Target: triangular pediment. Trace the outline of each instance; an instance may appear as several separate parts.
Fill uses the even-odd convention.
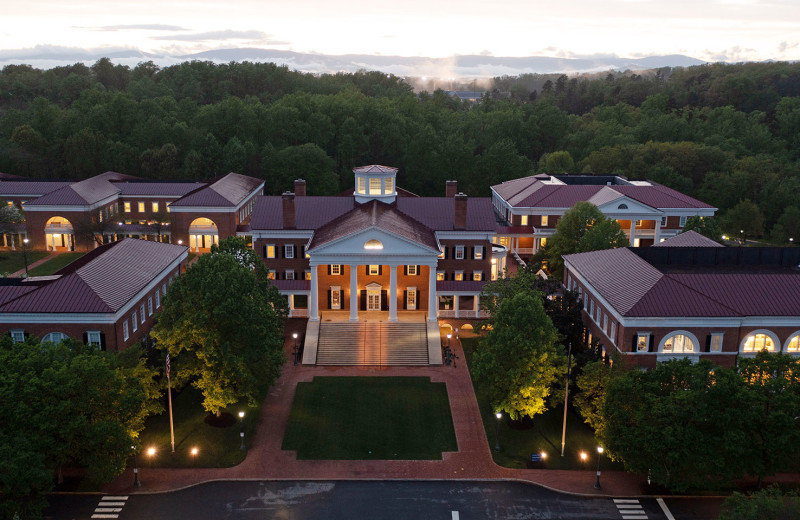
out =
[[[372,282],[368,284],[364,287],[368,290],[380,290],[382,289],[382,285],[375,282]]]
[[[404,236],[398,235],[374,226],[358,230],[316,247],[310,248],[307,252],[311,255],[363,255],[379,257],[388,256],[403,256],[414,255],[435,256],[439,254],[438,249],[434,249],[425,244],[419,243]]]
[[[603,214],[617,218],[623,218],[627,215],[631,215],[639,217],[643,215],[651,215],[654,217],[660,217],[664,212],[623,195],[618,195],[620,196],[597,205]]]

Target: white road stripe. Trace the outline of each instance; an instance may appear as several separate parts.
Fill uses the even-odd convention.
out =
[[[104,507],[109,507],[114,506],[123,507],[125,504],[125,502],[116,502],[106,501],[102,501],[98,504],[103,506]]]
[[[645,515],[623,515],[622,518],[624,520],[646,520],[649,518]]]
[[[122,511],[122,508],[113,508],[101,507],[97,507],[94,512],[97,513],[118,513]]]
[[[457,511],[452,511],[451,514],[451,520],[459,520],[459,512]]]
[[[616,504],[616,505],[619,509],[628,508],[633,508],[642,507],[641,504],[637,503],[635,504]]]
[[[123,501],[128,499],[128,496],[105,496],[101,497],[101,500],[113,500],[118,501],[116,500],[121,500]]]
[[[664,503],[664,499],[662,498],[657,498],[656,501],[661,506],[661,510],[664,511],[664,516],[666,516],[668,520],[675,520],[675,518],[672,514],[667,507],[667,504]]]
[[[617,504],[635,503],[637,504],[639,503],[638,499],[613,499],[613,501]]]
[[[118,518],[119,515],[115,514],[94,514],[90,517],[93,519],[113,519]]]

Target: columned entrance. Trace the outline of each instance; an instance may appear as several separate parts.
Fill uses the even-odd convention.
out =
[[[371,283],[366,286],[367,299],[366,306],[366,311],[378,311],[382,310],[381,301],[381,287],[379,284]]]

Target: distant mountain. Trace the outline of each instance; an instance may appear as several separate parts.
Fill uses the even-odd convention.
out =
[[[361,69],[376,70],[406,77],[426,77],[442,79],[451,77],[470,78],[483,78],[507,75],[513,76],[528,73],[568,73],[635,70],[644,70],[662,67],[691,66],[706,63],[700,60],[682,55],[654,56],[633,59],[613,56],[600,56],[580,58],[559,58],[538,56],[522,57],[501,57],[478,55],[465,55],[442,58],[391,56],[358,54],[330,55],[255,48],[241,48],[221,49],[182,55],[171,55],[147,53],[136,49],[86,49],[51,46],[38,46],[32,49],[0,50],[0,66],[13,63],[27,63],[39,68],[46,68],[80,62],[90,65],[102,57],[107,57],[116,63],[133,66],[142,61],[150,60],[163,67],[190,60],[206,60],[223,63],[233,61],[273,62],[299,71],[317,73],[354,72]]]

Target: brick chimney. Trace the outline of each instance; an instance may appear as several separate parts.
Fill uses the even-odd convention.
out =
[[[282,204],[283,226],[284,229],[293,229],[296,227],[295,208],[295,194],[287,191],[282,194]]]
[[[454,208],[454,229],[466,229],[467,209],[467,202],[468,196],[462,192],[455,195]]]
[[[306,196],[306,181],[302,179],[298,179],[294,181],[294,193],[296,197]]]
[[[446,192],[445,196],[448,198],[454,198],[458,192],[457,184],[457,180],[446,180]]]

